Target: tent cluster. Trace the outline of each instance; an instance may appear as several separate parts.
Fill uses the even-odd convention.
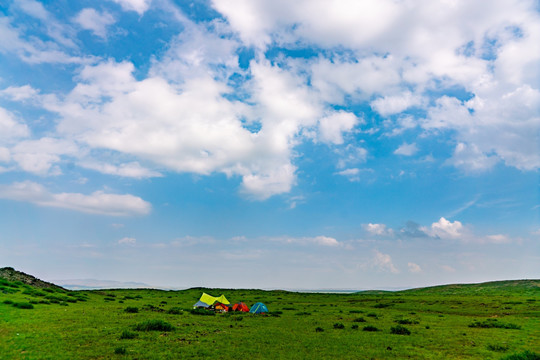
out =
[[[198,302],[193,305],[193,308],[204,308],[221,312],[235,311],[248,312],[257,314],[266,313],[268,312],[268,308],[263,303],[257,302],[250,309],[246,304],[242,302],[237,303],[231,306],[231,304],[223,294],[219,297],[215,297],[205,293],[204,292]]]

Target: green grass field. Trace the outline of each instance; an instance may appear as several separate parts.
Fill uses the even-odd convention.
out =
[[[241,359],[249,358],[294,359],[316,358],[347,359],[540,359],[540,280],[512,281],[470,285],[456,285],[396,292],[366,292],[350,294],[301,293],[278,291],[214,289],[192,289],[180,291],[136,290],[70,291],[35,288],[22,283],[0,279],[0,359],[173,359],[196,358]],[[242,314],[226,314],[205,315],[190,313],[191,305],[197,301],[203,291],[216,296],[223,294],[232,302],[243,301],[250,306],[257,301],[267,304],[270,313],[265,315]]]

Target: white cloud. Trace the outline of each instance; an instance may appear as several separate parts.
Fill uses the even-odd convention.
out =
[[[388,235],[391,236],[394,234],[393,230],[389,228],[384,224],[379,224],[367,223],[369,224],[364,224],[363,227],[366,231],[373,235],[384,236]]]
[[[10,161],[11,157],[9,149],[4,147],[0,147],[0,162],[2,162],[6,163]]]
[[[15,116],[4,108],[0,107],[0,144],[4,142],[8,142],[15,139],[25,137],[29,135],[29,130],[26,124],[24,124],[16,120]]]
[[[411,156],[417,153],[418,149],[415,143],[410,144],[406,143],[404,143],[398,147],[394,152],[394,154],[398,155],[407,156]]]
[[[87,213],[111,216],[124,216],[145,215],[149,213],[151,209],[151,204],[140,198],[129,194],[123,195],[105,193],[101,191],[97,191],[89,195],[77,193],[51,193],[41,185],[30,181],[18,182],[9,185],[0,185],[0,198],[18,201],[29,202],[40,206],[62,208]]]
[[[107,27],[115,23],[115,20],[113,16],[107,12],[99,12],[92,8],[86,8],[81,10],[73,20],[80,25],[83,29],[92,31],[96,36],[103,38],[107,38]]]
[[[35,89],[28,85],[18,87],[12,86],[0,91],[0,95],[10,98],[11,100],[18,101],[32,99],[38,97],[39,91]]]
[[[458,143],[455,148],[452,158],[447,161],[448,163],[465,171],[465,172],[472,173],[482,172],[490,169],[500,160],[495,156],[489,156],[481,152],[475,144],[469,145],[462,143]]]
[[[154,177],[161,177],[162,175],[158,172],[143,167],[137,162],[133,162],[116,165],[104,163],[99,163],[94,161],[90,161],[86,162],[84,161],[78,164],[84,168],[95,170],[105,174],[115,175],[125,177],[137,178],[138,179]]]
[[[62,155],[69,155],[74,156],[78,154],[79,150],[77,146],[72,141],[45,137],[38,140],[26,140],[20,142],[12,148],[12,158],[18,163],[19,167],[25,171],[40,175],[58,175],[61,171],[53,164],[60,162]]]
[[[457,221],[451,222],[443,217],[441,217],[438,222],[432,223],[431,227],[430,229],[422,228],[425,232],[434,237],[437,237],[443,239],[456,239],[462,237],[463,235],[464,228],[461,222],[456,220]]]
[[[119,240],[118,239],[118,244],[125,245],[135,245],[136,243],[136,239],[131,237],[125,237]]]
[[[421,105],[423,104],[424,100],[420,95],[413,94],[409,91],[402,93],[403,94],[382,97],[372,101],[370,106],[376,111],[383,116],[387,116],[403,112],[405,110],[411,107]]]
[[[441,267],[445,272],[452,273],[456,272],[456,269],[448,265],[442,265]]]
[[[417,264],[410,262],[408,264],[408,268],[411,273],[417,273],[422,272],[422,271],[421,267]]]
[[[319,137],[321,141],[328,143],[339,144],[343,144],[343,132],[351,131],[353,127],[359,123],[358,119],[355,114],[343,111],[339,111],[333,113],[328,116],[324,117],[319,120]]]
[[[373,259],[373,263],[375,267],[382,271],[389,272],[396,274],[400,272],[399,271],[394,265],[392,261],[392,259],[390,255],[382,253],[377,250],[375,250],[375,255]]]
[[[149,8],[151,4],[152,0],[113,0],[113,1],[121,6],[124,11],[134,11],[138,13],[139,15],[143,15]]]
[[[333,247],[338,247],[342,245],[341,243],[334,238],[320,235],[322,236],[310,237],[284,237],[272,238],[269,240],[276,241],[290,244],[309,245],[313,245],[313,244],[317,245]]]

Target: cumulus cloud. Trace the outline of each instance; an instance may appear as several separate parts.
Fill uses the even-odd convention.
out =
[[[15,145],[12,149],[12,159],[18,163],[19,167],[25,171],[39,175],[56,175],[60,174],[60,169],[53,164],[60,162],[63,155],[77,155],[79,150],[76,144],[72,141],[45,137],[38,140],[24,140]]]
[[[399,155],[406,156],[410,156],[415,155],[418,151],[418,149],[415,143],[410,144],[406,143],[404,143],[398,147],[394,152],[394,154]]]
[[[373,265],[380,270],[386,272],[390,272],[395,274],[399,273],[399,271],[394,265],[392,261],[392,259],[390,255],[382,253],[377,250],[375,250],[375,254],[373,260]]]
[[[149,8],[151,4],[152,0],[113,0],[113,1],[121,6],[124,11],[134,11],[138,13],[139,15],[143,15]]]
[[[319,136],[321,141],[329,143],[338,144],[343,144],[344,141],[342,136],[343,132],[349,132],[353,127],[359,123],[358,118],[354,114],[347,112],[343,111],[339,111],[334,113],[319,120]]]
[[[431,227],[430,229],[424,228],[424,231],[434,237],[445,239],[455,239],[460,238],[463,234],[464,227],[460,221],[455,220],[457,221],[451,222],[443,217],[441,217],[438,222],[432,223]]]
[[[106,193],[102,191],[97,191],[89,195],[77,193],[51,193],[44,187],[37,183],[29,181],[17,182],[10,185],[0,185],[0,198],[5,199],[28,202],[45,207],[51,207],[62,208],[86,213],[106,215],[109,216],[124,216],[145,215],[149,213],[151,209],[151,204],[138,197],[128,194],[123,195]]]
[[[17,120],[14,114],[1,107],[0,108],[0,145],[3,142],[8,142],[12,140],[25,137],[29,135],[29,130],[27,125]]]
[[[98,171],[105,174],[115,175],[125,177],[137,178],[138,179],[154,177],[158,177],[162,176],[159,172],[148,169],[143,167],[137,162],[124,163],[117,166],[117,165],[96,162],[96,161],[85,161],[78,163],[81,167]]]
[[[402,94],[385,96],[372,101],[370,104],[373,109],[383,116],[387,116],[403,112],[405,110],[411,107],[421,105],[424,100],[421,96],[412,94],[410,91],[407,91]]]
[[[80,25],[83,29],[92,31],[96,36],[103,38],[107,38],[107,27],[115,23],[115,20],[113,16],[107,12],[99,12],[92,8],[86,8],[81,10],[73,20]]]
[[[290,244],[309,245],[316,245],[332,247],[337,247],[342,244],[333,237],[324,236],[320,236],[312,237],[284,237],[272,238],[271,240]]]
[[[119,240],[118,239],[118,244],[125,245],[135,245],[136,243],[136,239],[131,237],[125,237]]]
[[[366,231],[373,235],[382,236],[390,236],[394,233],[392,229],[387,227],[385,224],[369,223],[368,224],[364,224],[363,227]]]
[[[422,272],[422,271],[421,267],[417,264],[410,262],[408,264],[408,268],[411,273],[417,273]]]

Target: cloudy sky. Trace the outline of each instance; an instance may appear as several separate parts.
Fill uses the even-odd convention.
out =
[[[468,1],[464,0],[295,0],[130,0],[72,1],[0,0],[0,263],[49,280],[87,278],[142,282],[156,286],[204,286],[313,289],[328,288],[403,288],[447,283],[540,277],[539,166],[540,162],[540,4],[533,0]]]

